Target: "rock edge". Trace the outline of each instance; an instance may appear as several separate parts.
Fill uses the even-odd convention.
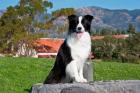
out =
[[[31,93],[140,93],[140,80],[115,80],[117,81],[111,80],[113,81],[100,81],[85,83],[77,83],[69,84],[71,83],[61,84],[63,83],[57,84],[36,84],[32,86],[32,88]]]

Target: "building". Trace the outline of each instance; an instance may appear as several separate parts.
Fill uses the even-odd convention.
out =
[[[55,57],[56,56],[59,49],[59,48],[64,41],[64,39],[56,38],[42,38],[38,39],[35,43],[36,43],[36,49],[37,55],[39,58],[43,58],[46,57],[44,58],[48,57],[47,58],[51,57]]]

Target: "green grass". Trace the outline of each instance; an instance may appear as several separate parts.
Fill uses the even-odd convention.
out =
[[[0,61],[0,93],[28,93],[28,91],[32,85],[36,83],[40,83],[43,82],[43,81],[46,77],[53,64],[52,65],[52,60],[46,59],[42,59],[26,58],[1,58]]]
[[[0,93],[28,93],[28,91],[33,84],[39,83],[43,82],[52,67],[54,62],[53,61],[55,60],[49,59],[44,59],[26,58],[9,58],[5,57],[7,58],[0,58]],[[140,64],[130,64],[126,63],[108,62],[95,62],[94,65],[95,75],[95,79],[98,80],[121,80],[140,79]]]
[[[96,62],[94,65],[95,69],[94,67],[95,73],[94,71],[95,77],[94,76],[95,80],[136,80],[140,79],[140,64],[123,63],[114,62]]]

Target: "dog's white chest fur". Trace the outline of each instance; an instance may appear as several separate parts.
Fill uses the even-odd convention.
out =
[[[82,61],[86,61],[86,60],[88,57],[91,50],[91,41],[90,36],[88,32],[84,32],[82,36],[80,37],[82,38],[76,38],[75,36],[69,37],[68,38],[68,42],[67,42],[71,50],[71,55],[73,59],[73,60]]]
[[[81,37],[82,38],[77,38],[74,33],[73,36],[69,36],[67,39],[67,43],[70,48],[71,52],[72,60],[67,66],[66,68],[66,72],[67,76],[71,78],[72,79],[74,80],[72,81],[81,82],[88,82],[86,81],[88,80],[84,79],[83,74],[83,70],[84,64],[86,61],[90,53],[91,49],[91,41],[90,36],[88,32],[84,32]]]

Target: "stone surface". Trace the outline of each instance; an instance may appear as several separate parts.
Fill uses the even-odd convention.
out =
[[[80,87],[71,87],[65,88],[61,90],[61,93],[92,93],[94,92],[89,89],[86,89],[82,87],[78,86]]]
[[[45,84],[47,85],[39,84],[33,85],[31,93],[140,93],[140,80],[131,80],[123,81],[119,80],[117,81],[100,81],[96,82],[84,83],[80,83],[66,84],[68,83],[64,84]]]
[[[86,62],[84,66],[83,73],[84,78],[86,78],[88,82],[89,81],[93,81],[94,80],[93,76],[94,78],[93,73],[93,67],[94,69],[93,64],[92,62]]]

